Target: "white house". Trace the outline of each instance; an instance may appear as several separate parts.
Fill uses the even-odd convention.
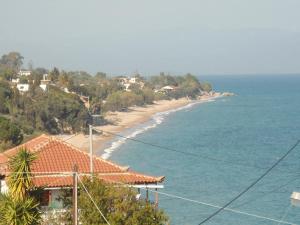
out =
[[[47,84],[41,84],[39,85],[42,90],[45,91],[47,90],[48,86]]]
[[[29,91],[29,84],[17,84],[17,89],[22,93]]]
[[[171,86],[165,86],[160,89],[163,91],[173,91],[175,88]]]
[[[129,83],[135,84],[137,82],[137,78],[136,77],[132,77],[129,79]]]
[[[11,82],[17,84],[19,83],[20,79],[18,78],[16,79],[12,79]]]
[[[25,70],[20,70],[18,73],[19,76],[30,76],[31,75],[31,71]]]

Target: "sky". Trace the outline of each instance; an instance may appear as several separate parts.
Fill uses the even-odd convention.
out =
[[[300,0],[294,0],[119,0],[90,0],[86,1],[78,0],[28,0],[24,1],[12,0],[0,0],[0,55],[13,51],[19,51],[25,58],[25,68],[30,60],[35,67],[44,67],[50,69],[55,66],[67,70],[83,70],[93,73],[100,71],[118,75],[129,74],[137,71],[145,75],[153,75],[162,71],[174,74],[190,73],[197,74],[263,74],[300,73]]]

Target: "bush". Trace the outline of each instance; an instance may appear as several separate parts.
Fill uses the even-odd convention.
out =
[[[7,119],[3,117],[0,117],[0,151],[6,150],[4,148],[10,147],[11,146],[15,146],[21,143],[23,139],[23,135],[21,131],[17,125],[11,122]]]

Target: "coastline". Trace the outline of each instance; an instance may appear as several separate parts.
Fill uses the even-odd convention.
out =
[[[185,98],[174,100],[162,100],[154,102],[154,104],[141,107],[136,106],[134,107],[130,107],[127,111],[123,112],[108,112],[104,118],[109,121],[109,125],[98,126],[94,128],[113,133],[119,133],[143,123],[149,121],[153,116],[157,114],[175,110],[175,111],[183,107],[196,104],[207,102],[220,97],[227,96],[227,93],[220,93],[216,92],[216,93],[201,96],[196,100],[192,100]],[[106,159],[110,156],[110,153],[114,150],[110,150],[109,153],[103,151],[108,147],[106,145],[115,138],[115,136],[107,133],[97,134],[93,135],[93,144],[94,154],[99,155]],[[73,145],[83,150],[88,151],[89,147],[89,136],[81,133],[74,135],[59,135],[59,139],[60,138]],[[153,127],[151,125],[148,129]]]

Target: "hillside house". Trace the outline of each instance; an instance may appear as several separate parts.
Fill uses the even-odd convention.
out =
[[[18,82],[17,86],[16,86],[19,91],[19,92],[24,93],[28,91],[29,91],[29,84],[19,84]]]
[[[167,93],[171,92],[177,89],[175,88],[177,87],[171,86],[165,86],[161,88],[160,91],[160,92]]]
[[[18,78],[15,79],[13,78],[12,77],[11,82],[14,84],[18,84],[20,81],[20,79]]]
[[[31,71],[25,70],[20,70],[18,73],[19,76],[30,76],[31,75]]]
[[[58,199],[64,189],[72,189],[73,184],[72,173],[75,163],[78,167],[79,176],[85,176],[90,174],[90,158],[89,154],[63,141],[63,140],[45,135],[42,135],[21,145],[6,151],[0,154],[0,175],[1,183],[0,190],[2,193],[8,191],[6,180],[7,176],[10,172],[8,165],[9,158],[15,155],[21,148],[25,148],[28,150],[37,154],[37,158],[31,166],[31,170],[33,178],[33,183],[35,187],[38,187],[44,189],[40,197],[43,208],[46,211],[50,209],[63,209],[63,203]],[[150,176],[132,171],[131,169],[116,164],[96,156],[92,156],[93,168],[93,174],[107,183],[112,183],[117,185],[124,184],[139,188],[163,188],[161,184],[165,178],[162,176],[158,177]]]

